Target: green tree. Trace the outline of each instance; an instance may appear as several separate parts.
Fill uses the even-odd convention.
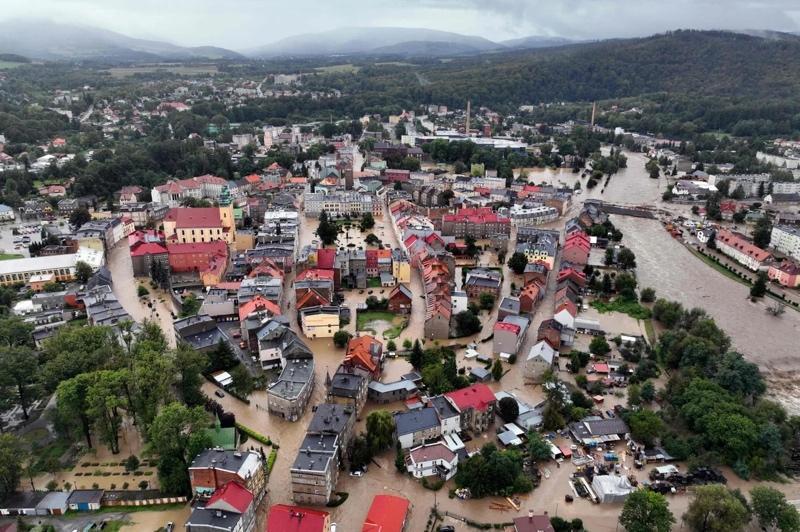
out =
[[[619,521],[627,532],[669,532],[676,521],[669,509],[668,502],[663,495],[647,489],[639,489],[629,495],[625,502]]]
[[[204,401],[204,396],[201,391],[201,386],[203,381],[202,373],[209,364],[208,358],[204,353],[195,350],[186,343],[182,342],[177,346],[175,353],[175,360],[174,364],[178,374],[178,380],[176,385],[179,395],[186,404],[190,406],[202,405]]]
[[[636,262],[635,255],[631,249],[627,248],[621,248],[617,255],[617,263],[622,269],[627,270],[634,269],[636,266]]]
[[[757,486],[751,489],[750,493],[753,512],[758,519],[760,526],[767,530],[779,530],[783,532],[795,532],[800,530],[800,517],[796,508],[787,502],[784,494],[776,489],[766,486]]]
[[[130,384],[126,384],[130,389],[134,408],[138,420],[142,426],[142,430],[146,432],[156,415],[160,407],[172,401],[172,386],[175,374],[175,367],[172,358],[167,357],[163,348],[153,348],[156,346],[139,339],[133,352]]]
[[[615,253],[613,248],[610,247],[605,250],[604,259],[604,264],[607,266],[611,266],[615,261]]]
[[[664,428],[663,422],[657,413],[649,410],[642,409],[631,414],[628,420],[631,430],[631,435],[634,440],[641,442],[648,446],[652,446],[663,432]]]
[[[212,372],[220,370],[228,370],[234,367],[238,362],[238,361],[229,343],[221,339],[218,343],[216,348],[208,353],[208,366],[207,371]]]
[[[337,224],[330,221],[327,213],[324,209],[319,216],[319,224],[316,233],[323,245],[332,245],[336,240],[339,231]]]
[[[770,243],[771,239],[772,225],[769,219],[765,216],[757,221],[753,231],[753,243],[761,249],[767,249]]]
[[[119,432],[122,422],[121,410],[125,407],[124,391],[129,381],[129,374],[127,370],[101,370],[94,373],[92,381],[87,390],[86,400],[88,417],[94,421],[94,426],[101,441],[107,445],[113,454],[117,454],[119,450]]]
[[[93,270],[91,266],[85,262],[81,261],[77,261],[75,267],[75,277],[79,283],[84,284],[91,278],[93,274]]]
[[[503,369],[502,362],[498,359],[496,359],[493,364],[491,372],[494,380],[498,381],[502,378],[503,374]]]
[[[17,436],[10,434],[0,434],[0,497],[4,499],[16,490],[22,476],[23,470],[23,463],[26,454],[22,443]]]
[[[481,331],[481,326],[480,319],[471,311],[468,310],[457,313],[455,317],[456,328],[458,332],[459,336],[469,336]]]
[[[375,225],[375,221],[373,215],[370,213],[365,213],[362,218],[360,225],[361,232],[371,230]]]
[[[41,358],[43,362],[39,374],[42,382],[47,390],[55,390],[59,382],[69,379],[81,373],[91,372],[98,369],[118,367],[121,363],[123,350],[109,327],[103,326],[68,326],[59,329],[57,334],[45,342]]]
[[[590,352],[596,355],[600,356],[604,356],[610,352],[611,348],[604,336],[596,336],[592,338],[589,346]]]
[[[655,400],[656,395],[656,391],[655,386],[652,381],[648,380],[641,385],[641,398],[643,402],[648,404]]]
[[[537,462],[547,460],[552,457],[549,443],[537,432],[533,431],[529,431],[527,435],[528,443],[528,452],[531,459]]]
[[[345,347],[348,343],[352,335],[345,330],[341,329],[334,334],[333,338],[333,342],[335,346],[341,348]]]
[[[28,419],[28,408],[37,394],[37,377],[38,361],[31,349],[26,346],[17,346],[15,347],[0,347],[0,396],[4,389],[13,390],[13,402],[21,407],[24,418]]]
[[[69,218],[69,222],[76,230],[86,223],[90,221],[92,217],[90,213],[86,207],[79,207],[70,214]]]
[[[640,293],[640,301],[647,303],[654,302],[656,293],[654,288],[647,287],[642,289]]]
[[[415,339],[411,351],[409,358],[409,362],[413,368],[418,369],[422,368],[424,353],[419,339]]]
[[[389,340],[386,345],[386,347],[387,351],[391,352],[395,352],[397,350],[397,346],[394,340]]]
[[[189,494],[190,486],[187,468],[196,455],[202,450],[211,446],[211,441],[204,430],[208,425],[208,416],[201,407],[189,408],[179,403],[171,403],[163,408],[156,417],[149,429],[150,447],[159,456],[158,469],[159,479],[162,491],[171,494]]]
[[[493,308],[495,301],[495,297],[493,294],[484,292],[480,294],[479,299],[479,305],[482,310],[490,310]]]
[[[183,318],[189,317],[197,315],[201,307],[201,303],[197,297],[191,293],[186,296],[182,300],[180,316]]]
[[[517,401],[513,397],[505,396],[498,401],[498,413],[505,422],[512,422],[516,420],[519,415],[519,407]]]
[[[373,412],[368,415],[366,423],[367,439],[373,455],[374,455],[390,447],[393,441],[393,435],[395,428],[394,418],[391,413],[385,410],[379,410]]]
[[[88,448],[92,448],[91,431],[91,420],[88,414],[89,407],[87,401],[88,390],[94,378],[93,373],[82,373],[70,379],[61,382],[56,390],[57,410],[62,419],[69,421],[77,421],[80,426]],[[74,426],[72,423],[67,426]]]
[[[32,324],[23,321],[18,317],[13,315],[0,318],[0,345],[10,347],[19,347],[26,346],[32,348],[33,344],[32,335],[34,328]]]
[[[763,272],[759,272],[757,276],[756,280],[750,290],[750,298],[760,298],[765,296],[767,292],[767,275]]]
[[[665,299],[658,299],[653,306],[653,318],[661,323],[666,327],[670,329],[677,325],[683,314],[683,308],[681,303],[669,301]]]
[[[515,274],[520,275],[523,273],[528,263],[528,260],[525,254],[520,252],[514,252],[508,261],[508,266]]]
[[[255,389],[255,383],[253,378],[244,365],[240,363],[233,368],[230,373],[232,380],[231,386],[241,395],[245,397],[249,396]]]
[[[732,532],[743,531],[750,519],[748,510],[738,497],[725,487],[719,484],[708,485],[696,487],[695,495],[687,511],[683,516],[683,520],[690,530],[697,532]]]

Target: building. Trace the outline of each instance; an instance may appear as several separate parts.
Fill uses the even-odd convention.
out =
[[[273,530],[283,532],[330,532],[330,528],[331,522],[329,513],[324,511],[309,508],[279,504],[271,506],[267,519],[266,530],[271,531]]]
[[[208,352],[216,349],[220,341],[226,341],[227,338],[218,326],[217,322],[210,316],[203,314],[199,314],[174,321],[173,326],[177,343],[186,342],[196,350],[203,352]]]
[[[715,235],[715,244],[718,251],[728,256],[740,264],[753,271],[758,271],[771,256],[770,253],[756,246],[740,234],[722,229],[719,229]]]
[[[509,210],[509,214],[510,218],[517,227],[533,226],[545,224],[558,219],[560,214],[559,210],[553,207],[540,204],[515,204]]]
[[[461,428],[461,416],[459,411],[449,398],[441,395],[430,398],[429,405],[435,409],[438,418],[440,422],[441,433],[443,436],[460,432]]]
[[[0,204],[0,222],[14,221],[16,218],[15,212],[14,212],[13,208],[3,204]]]
[[[574,264],[583,266],[587,264],[591,247],[589,237],[583,232],[575,232],[568,235],[562,249],[562,260]]]
[[[204,286],[215,286],[223,281],[228,265],[229,256],[227,243],[218,239],[217,241],[190,243],[168,243],[167,247],[169,266],[172,273],[187,273],[196,274],[200,283]]]
[[[182,180],[170,180],[165,184],[154,187],[151,191],[151,199],[153,203],[165,204],[175,208],[185,200],[190,198],[199,200],[204,198],[214,200],[219,200],[226,188],[228,181],[223,178],[206,174],[204,175]]]
[[[545,373],[552,370],[554,362],[558,359],[558,351],[546,340],[541,340],[532,346],[525,361],[524,372],[525,378],[537,383],[542,382]]]
[[[159,242],[140,242],[130,247],[130,253],[134,276],[143,277],[150,277],[152,272],[153,262],[159,262],[166,272],[169,267],[169,253],[167,247]]]
[[[445,396],[449,398],[461,414],[461,428],[475,433],[482,433],[493,423],[496,406],[496,400],[494,394],[488,386],[481,383],[477,383],[465,388],[448,392]]]
[[[340,327],[340,311],[339,307],[333,306],[316,306],[304,308],[300,311],[300,320],[304,334],[309,338],[326,338],[333,337]]]
[[[100,509],[102,500],[104,494],[104,490],[73,490],[70,495],[67,501],[70,510],[75,511],[94,511]]]
[[[618,441],[624,441],[629,434],[630,430],[625,422],[619,417],[605,419],[596,416],[592,416],[573,423],[568,426],[570,432],[573,439],[581,445],[590,446]]]
[[[535,515],[530,510],[527,516],[517,517],[513,519],[514,527],[513,532],[555,532],[555,530],[551,524],[549,515]]]
[[[388,311],[394,314],[410,314],[413,300],[413,294],[406,284],[398,284],[390,293],[388,297]]]
[[[445,481],[453,477],[457,473],[458,455],[446,446],[442,441],[423,445],[411,449],[405,459],[406,469],[410,474],[416,478],[420,478],[436,476]]]
[[[303,195],[304,209],[305,216],[318,217],[323,210],[332,218],[338,218],[346,216],[359,217],[369,213],[376,217],[382,216],[382,205],[378,198],[373,194],[348,191],[350,192],[333,192],[328,194],[321,192],[308,192]]]
[[[452,313],[451,288],[452,272],[446,263],[437,257],[432,257],[422,261],[420,267],[425,290],[426,315],[424,329],[424,337],[430,339],[445,339],[449,338]]]
[[[772,228],[770,246],[776,251],[784,254],[796,260],[800,260],[800,228],[783,225],[777,225]]]
[[[256,334],[258,358],[263,369],[267,369],[286,366],[288,360],[293,359],[312,358],[313,354],[307,346],[289,326],[289,322],[284,318],[273,318],[266,322]]]
[[[220,448],[202,450],[192,461],[188,468],[189,478],[193,496],[199,500],[207,500],[219,489],[232,482],[238,483],[245,487],[252,495],[257,503],[265,496],[267,483],[266,465],[261,454],[253,451],[224,450]]]
[[[168,243],[207,243],[221,240],[228,244],[233,244],[235,237],[233,206],[229,203],[218,207],[190,208],[174,208],[169,210],[163,221],[164,236]]]
[[[477,239],[495,238],[499,236],[509,237],[511,226],[511,220],[494,212],[489,207],[480,207],[476,208],[463,208],[454,214],[445,214],[442,218],[442,236],[453,236],[457,238],[464,238],[469,235]]]
[[[410,504],[408,500],[402,497],[393,495],[385,495],[381,494],[375,496],[368,512],[362,528],[362,532],[403,532],[405,528],[407,516],[409,511]]]
[[[468,271],[466,282],[464,284],[464,289],[470,302],[478,303],[482,294],[490,294],[497,302],[502,286],[502,279],[500,273],[493,270],[476,269]]]
[[[494,354],[505,353],[511,355],[516,355],[520,347],[526,336],[530,320],[525,317],[512,315],[504,317],[503,321],[498,321],[495,325],[492,345]]]
[[[369,334],[351,338],[348,343],[345,356],[342,363],[342,367],[351,372],[359,374],[370,380],[379,378],[382,370],[383,362],[383,344]]]
[[[366,402],[368,395],[368,387],[371,380],[364,376],[344,367],[340,366],[332,377],[326,373],[327,400],[330,403],[340,404],[352,407],[356,412],[360,412]]]
[[[83,258],[90,258],[94,263],[89,265],[96,269],[102,265],[102,253],[99,254],[99,261],[96,253],[88,255],[86,250],[83,254],[72,254],[25,258],[12,259],[0,261],[0,285],[5,286],[17,284],[27,284],[32,276],[53,274],[57,282],[70,282],[74,280],[76,264]]]
[[[203,506],[195,506],[185,525],[187,532],[252,532],[255,528],[255,507],[253,494],[237,481],[230,481],[214,493]]]
[[[767,274],[769,279],[783,286],[791,288],[797,288],[800,284],[800,266],[794,262],[786,260],[778,264],[770,264]]]
[[[441,436],[441,423],[434,407],[426,407],[419,409],[394,413],[395,429],[395,438],[399,443],[402,449],[407,449],[421,445],[426,442],[437,438]]]
[[[368,398],[373,401],[383,404],[392,402],[405,400],[418,392],[418,388],[414,381],[401,377],[399,380],[386,383],[374,380],[368,384]]]
[[[310,398],[314,387],[314,359],[309,356],[303,356],[299,358],[288,358],[284,367],[277,379],[267,387],[268,405],[268,410],[271,414],[278,415],[289,421],[296,421],[301,417]]]
[[[297,455],[290,470],[294,503],[324,506],[330,501],[334,492],[339,472],[340,457],[338,436],[333,434],[322,434],[316,435],[308,434],[302,442]]]

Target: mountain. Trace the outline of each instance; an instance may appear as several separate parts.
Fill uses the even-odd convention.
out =
[[[417,50],[425,53],[419,55],[443,55],[486,52],[503,49],[502,45],[483,38],[436,30],[416,28],[378,27],[360,28],[356,27],[339,29],[325,32],[292,36],[258,48],[247,51],[244,54],[254,57],[337,55],[369,54],[374,55],[414,55]]]
[[[92,27],[57,23],[45,20],[23,19],[12,19],[0,22],[0,53],[18,54],[35,60],[116,60],[120,61],[230,59],[242,59],[241,55],[228,49],[207,46],[192,48],[159,41],[138,39],[110,31]]]
[[[511,49],[531,49],[546,48],[570,45],[575,44],[582,41],[559,37],[528,36],[526,37],[502,41],[499,43],[505,47]]]

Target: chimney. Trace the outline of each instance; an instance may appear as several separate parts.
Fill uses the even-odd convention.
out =
[[[533,514],[534,516],[533,510],[528,509],[528,521],[531,522],[533,521]]]

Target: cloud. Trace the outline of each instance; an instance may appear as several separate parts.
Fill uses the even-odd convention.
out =
[[[254,47],[291,35],[333,29],[346,26],[383,26],[424,27],[481,36],[495,40],[532,35],[560,36],[586,39],[641,36],[681,28],[710,29],[769,29],[795,32],[800,21],[800,10],[797,0],[388,0],[295,0],[288,2],[273,0],[70,0],[0,0],[2,17],[43,17],[58,21],[98,26],[137,37],[157,38],[188,45],[210,44],[239,49]]]

